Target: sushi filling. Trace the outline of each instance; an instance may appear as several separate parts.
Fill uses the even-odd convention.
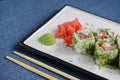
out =
[[[106,29],[98,29],[95,33],[95,35],[96,41],[101,40],[107,39],[105,40],[110,39],[115,40],[115,37],[114,32],[113,32],[108,28]]]
[[[105,44],[99,45],[106,51],[108,51],[116,48],[116,45],[111,44],[107,43],[103,43]]]
[[[80,38],[81,39],[92,38],[92,35],[88,34],[89,35],[86,35],[82,33],[78,33],[78,35]]]

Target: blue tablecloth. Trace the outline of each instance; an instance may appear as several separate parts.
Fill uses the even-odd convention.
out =
[[[65,80],[67,79],[63,77],[50,71],[43,68],[34,64],[19,57],[13,54],[13,51],[16,50],[21,52],[27,55],[44,62],[56,68],[68,73],[81,79],[82,80],[93,80],[93,78],[89,76],[79,72],[77,72],[67,67],[56,62],[43,57],[37,55],[27,51],[19,47],[19,43],[29,35],[41,26],[62,8],[67,4],[68,4],[77,8],[80,8],[87,11],[104,17],[120,22],[120,0],[0,0],[0,80],[46,80],[46,79],[31,72],[5,59],[5,55],[6,57],[8,55],[18,59],[30,65],[59,79],[60,80]]]

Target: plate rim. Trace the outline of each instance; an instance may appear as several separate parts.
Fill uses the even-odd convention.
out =
[[[94,13],[90,12],[89,11],[78,8],[75,7],[68,4],[65,5],[56,13],[51,17],[50,16],[50,20],[49,18],[45,23],[38,27],[39,28],[34,31],[29,34],[31,35],[29,35],[19,43],[20,46],[34,53],[44,57],[48,58],[61,64],[71,68],[78,71],[79,72],[81,72],[85,74],[100,80],[108,80],[106,78],[99,75],[93,73],[87,70],[86,70],[74,65],[64,61],[60,59],[46,53],[33,48],[25,44],[24,43],[25,39],[26,40],[39,29],[45,24],[49,21],[57,14],[59,14],[59,12],[67,6],[72,7],[77,9],[91,14],[97,16],[111,21],[116,23],[120,24],[120,22],[114,20],[101,16]]]

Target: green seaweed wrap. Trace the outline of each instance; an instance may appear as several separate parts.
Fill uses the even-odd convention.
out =
[[[113,63],[113,61],[115,61],[118,55],[118,51],[117,46],[114,41],[100,40],[95,43],[95,47],[94,56],[93,55],[95,63],[99,66],[101,67],[107,65],[109,65]]]
[[[118,59],[118,66],[120,69],[120,36],[117,35],[116,40],[117,46],[119,50]]]
[[[120,67],[120,51],[119,54],[119,60],[118,58],[119,65],[119,69]]]
[[[94,50],[95,39],[93,33],[92,34],[91,30],[89,30],[86,28],[83,29],[74,33],[72,37],[72,46],[75,51],[79,54],[85,54],[92,53]]]

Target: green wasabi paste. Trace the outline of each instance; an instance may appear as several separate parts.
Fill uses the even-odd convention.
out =
[[[42,44],[49,46],[55,44],[56,40],[54,36],[50,33],[45,33],[47,34],[44,34],[39,38],[39,42]]]

